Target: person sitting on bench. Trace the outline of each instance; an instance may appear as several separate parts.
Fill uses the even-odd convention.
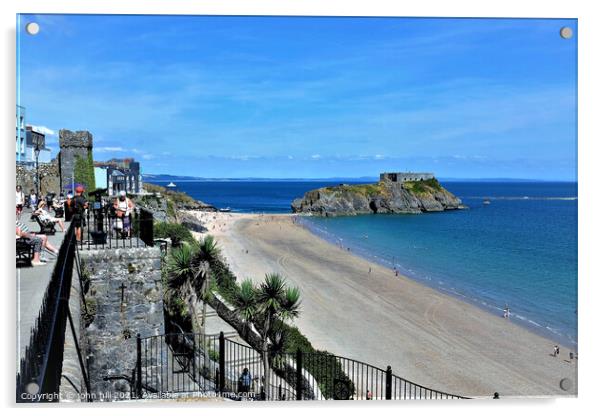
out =
[[[28,266],[26,267],[35,266],[39,266],[45,264],[41,259],[42,241],[39,237],[28,238],[22,237],[18,234],[16,234],[17,263],[17,267]],[[31,253],[33,250],[33,257]]]
[[[64,200],[63,194],[61,194],[60,199],[56,198],[57,197],[53,198],[52,203],[52,210],[53,208],[55,214],[55,218],[62,218],[64,214],[64,210],[63,206]]]
[[[65,232],[65,227],[64,223],[60,218],[52,217],[50,213],[46,209],[46,203],[43,199],[39,202],[38,209],[33,214],[37,215],[41,222],[47,224],[49,223],[58,224],[62,232]]]
[[[16,235],[16,242],[15,246],[16,250],[16,268],[25,267],[33,267],[32,261],[37,260],[35,255],[37,251],[35,246],[31,240]],[[41,245],[39,249],[41,252]]]
[[[41,253],[42,249],[45,249],[49,252],[54,255],[58,255],[58,249],[51,245],[46,235],[38,235],[34,233],[31,233],[26,225],[17,220],[16,223],[16,238],[18,239],[22,238],[27,240],[33,247],[34,254],[32,261],[32,265],[37,266],[44,264],[41,259]]]

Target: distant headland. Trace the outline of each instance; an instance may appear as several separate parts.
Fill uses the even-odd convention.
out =
[[[380,174],[380,179],[377,183],[369,184],[341,184],[337,186],[321,188],[307,192],[303,197],[295,199],[290,206],[294,213],[308,213],[324,216],[350,215],[380,213],[418,213],[460,209],[464,208],[461,200],[441,186],[439,182],[432,173],[401,172],[385,172]]]

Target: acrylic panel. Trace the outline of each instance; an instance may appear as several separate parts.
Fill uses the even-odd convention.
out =
[[[17,339],[17,402],[171,400],[226,401],[479,399],[576,396],[578,356],[577,317],[577,19],[110,15],[18,14],[17,18],[16,201]]]

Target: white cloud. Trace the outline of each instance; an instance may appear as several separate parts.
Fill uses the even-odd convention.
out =
[[[225,156],[226,159],[232,160],[236,160],[245,161],[256,158],[257,157],[253,157],[246,155],[233,155],[229,156]]]
[[[321,159],[321,155],[319,154],[315,154],[311,156],[311,159],[316,160]]]
[[[103,153],[110,152],[124,152],[127,150],[121,147],[116,147],[106,146],[104,147],[94,147],[94,151]]]

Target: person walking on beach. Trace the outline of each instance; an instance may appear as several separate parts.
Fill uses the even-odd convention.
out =
[[[559,349],[558,345],[555,345],[553,351],[553,356],[556,357],[559,353]]]

